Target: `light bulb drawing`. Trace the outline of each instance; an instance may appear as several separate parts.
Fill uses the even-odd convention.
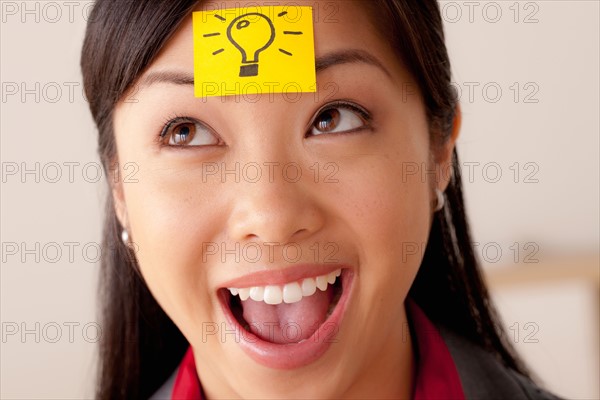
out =
[[[259,76],[259,55],[270,47],[275,42],[276,36],[276,30],[275,25],[271,19],[265,14],[257,12],[251,13],[246,13],[237,17],[228,24],[225,33],[229,42],[238,50],[241,55],[241,64],[239,72],[239,78]],[[204,33],[203,38],[210,38],[222,36],[220,32]],[[304,34],[300,31],[292,31],[284,30],[282,35],[290,35],[295,36]],[[225,48],[219,48],[212,52],[213,57],[225,52]],[[279,48],[279,52],[287,56],[293,56],[292,52]],[[227,22],[226,18],[216,14],[212,16],[222,22]],[[287,10],[276,15],[280,18],[286,16]]]
[[[273,23],[266,15],[258,13],[248,13],[235,18],[229,25],[227,31],[227,36],[229,40],[240,52],[242,56],[242,65],[240,69],[239,77],[249,77],[258,75],[258,62],[259,54],[270,46],[275,41],[275,29]]]

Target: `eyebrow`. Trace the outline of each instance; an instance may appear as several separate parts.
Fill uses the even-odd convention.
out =
[[[374,66],[380,69],[391,78],[391,75],[385,66],[376,57],[364,50],[351,49],[349,50],[343,50],[330,53],[316,59],[316,72],[319,73],[331,67],[338,65],[358,63],[363,63]]]
[[[362,63],[374,66],[383,71],[388,77],[392,77],[386,67],[374,56],[364,50],[350,49],[329,53],[321,57],[316,58],[315,62],[317,74],[325,70],[338,65]],[[186,73],[171,71],[159,71],[150,73],[143,78],[140,84],[142,87],[149,86],[156,83],[169,83],[177,85],[194,85],[194,77]]]
[[[194,80],[193,76],[186,73],[179,72],[175,71],[159,71],[155,72],[152,72],[145,76],[140,83],[140,86],[143,87],[149,86],[156,83],[169,83],[177,85],[194,85]]]

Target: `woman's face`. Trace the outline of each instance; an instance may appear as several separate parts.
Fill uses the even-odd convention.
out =
[[[118,104],[113,118],[120,166],[136,163],[135,182],[123,181],[113,189],[119,216],[136,245],[140,269],[153,295],[192,345],[202,385],[208,397],[284,398],[410,395],[412,352],[403,302],[417,272],[430,228],[433,188],[443,186],[442,177],[435,174],[424,107],[415,82],[357,1],[310,1],[320,12],[314,26],[318,93],[194,98],[192,17],[188,17],[137,84],[134,92]],[[251,287],[251,299],[241,301]],[[240,6],[239,2],[223,3],[231,7]]]

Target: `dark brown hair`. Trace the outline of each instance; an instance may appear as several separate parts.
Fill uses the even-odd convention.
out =
[[[97,395],[99,399],[134,398],[147,398],[160,387],[176,367],[187,346],[187,341],[153,298],[140,274],[131,250],[120,241],[121,228],[109,193],[107,201],[103,240],[105,245],[116,243],[116,251],[102,253],[100,290],[103,334],[100,349]],[[497,314],[492,305],[475,256],[464,207],[461,178],[457,154],[453,153],[453,176],[445,194],[447,203],[444,212],[435,213],[423,261],[409,294],[435,323],[441,324],[486,349],[507,366],[525,375],[529,374],[503,334]],[[86,95],[99,132],[98,140],[100,156],[107,174],[116,159],[116,153],[112,119],[114,107],[158,53],[181,23],[196,5],[198,1],[186,0],[163,1],[159,0],[97,0],[89,21],[82,52],[81,64]],[[373,6],[381,28],[416,81],[423,97],[433,142],[444,142],[450,134],[457,109],[457,99],[452,89],[450,63],[446,48],[440,12],[436,0],[378,0],[365,2]]]

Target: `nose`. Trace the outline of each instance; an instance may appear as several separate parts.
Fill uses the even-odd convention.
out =
[[[300,164],[284,163],[261,163],[262,173],[260,179],[251,182],[242,179],[234,191],[232,207],[228,222],[228,235],[231,240],[243,242],[253,241],[278,245],[283,245],[304,240],[317,232],[322,228],[325,217],[316,197],[316,186],[311,183]]]

